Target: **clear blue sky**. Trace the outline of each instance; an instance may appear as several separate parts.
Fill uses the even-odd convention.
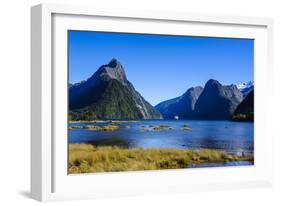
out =
[[[254,61],[254,40],[238,39],[179,36],[145,35],[147,34],[129,34],[98,32],[89,32],[69,31],[69,79],[70,83],[74,83],[79,82],[88,78],[102,65],[107,63],[113,58],[117,58],[122,64],[126,72],[128,80],[132,82],[136,89],[153,105],[165,100],[182,95],[187,89],[193,86],[204,86],[207,80],[212,78],[217,80],[223,84],[237,84],[247,82],[253,80]]]

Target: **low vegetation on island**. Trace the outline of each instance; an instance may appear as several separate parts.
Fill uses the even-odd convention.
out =
[[[254,161],[254,160],[252,155],[231,155],[221,150],[203,149],[194,150],[186,149],[171,149],[167,148],[163,149],[154,148],[152,149],[134,148],[130,149],[117,147],[103,146],[96,147],[88,144],[69,144],[69,166],[68,170],[70,174],[81,173],[104,172],[132,171],[141,170],[175,169],[183,168],[187,168],[192,165],[206,163],[225,163],[229,161]]]
[[[68,130],[77,129],[85,129],[93,131],[114,131],[119,129],[121,127],[117,125],[107,125],[101,126],[91,125],[81,126],[73,125],[75,126],[71,126],[67,127],[70,129]]]
[[[89,122],[83,121],[79,122],[78,120],[79,123],[106,123],[106,125],[71,125],[67,128],[70,130],[77,129],[85,129],[93,131],[115,131],[121,128],[130,128],[130,126],[128,125],[122,125],[125,123],[132,122],[136,122],[134,121],[117,121],[113,120],[101,121],[96,120],[98,121],[93,121]],[[168,125],[158,124],[160,125],[151,125],[147,126],[143,125],[141,127],[141,131],[161,131],[174,130],[176,129]],[[180,129],[184,131],[192,131],[192,127],[191,129],[188,125],[182,125]],[[74,122],[72,123],[76,123],[78,122]]]

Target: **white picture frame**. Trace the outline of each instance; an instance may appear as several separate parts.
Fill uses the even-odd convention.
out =
[[[265,187],[272,186],[273,174],[273,142],[274,136],[270,129],[269,119],[273,111],[269,109],[271,104],[271,98],[266,89],[270,91],[273,85],[273,20],[268,18],[246,17],[181,13],[138,11],[104,8],[49,4],[41,4],[31,8],[31,63],[32,83],[31,92],[32,96],[31,103],[32,112],[31,145],[31,197],[37,200],[46,201],[120,196],[127,195],[199,191],[207,191],[217,189],[234,189],[250,187]],[[65,112],[67,111],[67,69],[66,54],[67,46],[65,37],[67,29],[114,31],[120,31],[140,33],[176,34],[185,35],[243,38],[255,38],[255,165],[251,167],[211,168],[182,170],[131,172],[79,175],[71,176],[67,175],[67,147],[65,143],[67,136],[67,124]],[[261,98],[266,94],[268,98]]]

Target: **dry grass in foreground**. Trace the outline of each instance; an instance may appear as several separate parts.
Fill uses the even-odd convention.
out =
[[[185,168],[192,164],[209,163],[221,163],[229,161],[253,161],[253,156],[241,156],[227,155],[224,151],[218,150],[202,149],[198,150],[178,149],[145,149],[139,148],[129,149],[125,149],[117,147],[96,147],[86,144],[69,144],[69,174],[80,173],[107,172],[126,171],[147,170],[170,169]]]

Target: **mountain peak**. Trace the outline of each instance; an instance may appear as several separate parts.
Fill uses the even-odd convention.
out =
[[[237,85],[238,89],[243,89],[250,86],[254,85],[254,81],[247,81],[249,82],[239,84]]]
[[[115,79],[123,83],[124,84],[126,84],[127,80],[126,74],[124,69],[121,63],[115,58],[113,58],[109,63],[104,65],[100,67],[99,71],[97,72],[99,76],[103,77],[105,79],[109,80],[111,79]]]
[[[206,88],[217,88],[221,86],[222,86],[219,82],[219,81],[212,79],[210,79],[206,82],[205,87]]]
[[[110,67],[114,68],[119,64],[121,63],[115,58],[112,58],[111,60],[107,65]]]
[[[206,85],[216,84],[220,84],[217,80],[213,79],[209,79],[206,83]]]
[[[203,89],[204,88],[200,86],[197,86],[189,88],[186,92],[198,91],[202,91]]]
[[[243,94],[245,98],[254,88],[254,81],[248,81],[250,82],[238,84],[237,87]]]

